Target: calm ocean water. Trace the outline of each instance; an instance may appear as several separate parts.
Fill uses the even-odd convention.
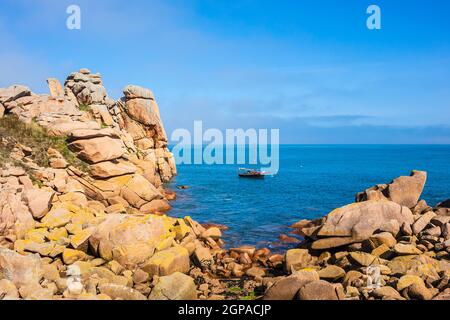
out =
[[[223,233],[227,247],[242,245],[268,246],[274,249],[281,248],[277,243],[280,234],[289,232],[289,225],[303,218],[309,219],[323,216],[333,209],[353,202],[355,193],[379,183],[386,183],[401,175],[408,175],[412,169],[428,171],[428,180],[422,198],[432,205],[450,197],[450,146],[438,145],[284,145],[280,147],[280,169],[277,175],[260,180],[245,179],[237,177],[237,169],[243,165],[178,165],[179,176],[168,186],[177,191],[178,197],[170,214],[177,216],[189,215],[203,223],[215,223],[227,225],[229,229]],[[187,185],[190,189],[176,190],[176,185]]]

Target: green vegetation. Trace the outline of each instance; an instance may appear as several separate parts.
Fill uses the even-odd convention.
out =
[[[47,167],[49,166],[49,159],[46,151],[50,148],[58,150],[63,156],[69,164],[82,170],[86,171],[88,167],[86,163],[76,157],[76,155],[68,149],[67,141],[67,137],[53,137],[48,135],[45,129],[34,122],[27,124],[21,121],[16,116],[8,115],[0,119],[0,140],[7,141],[5,146],[2,145],[0,152],[0,160],[3,165],[6,162],[11,162],[9,155],[17,142],[33,149],[32,158],[37,165]]]
[[[253,290],[253,292],[249,292],[246,296],[242,297],[241,300],[255,300],[256,298],[256,294]]]
[[[229,287],[228,286],[227,294],[230,296],[234,297],[235,299],[246,300],[255,300],[257,297],[256,293],[253,291],[249,292],[237,285],[233,285]]]
[[[82,111],[89,112],[93,111],[92,110],[90,106],[91,105],[82,104],[80,106],[79,104],[79,109]]]

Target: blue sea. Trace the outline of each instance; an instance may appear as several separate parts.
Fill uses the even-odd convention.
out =
[[[412,169],[428,171],[428,180],[422,196],[431,206],[450,197],[450,145],[280,145],[280,166],[278,174],[264,179],[247,179],[238,177],[236,170],[244,165],[198,165],[178,164],[178,176],[167,186],[177,191],[177,200],[172,203],[173,209],[169,214],[175,216],[189,216],[202,223],[214,223],[226,225],[229,229],[223,233],[227,248],[242,245],[252,245],[271,248],[276,251],[284,246],[278,242],[279,234],[289,234],[289,225],[301,219],[311,219],[323,216],[336,208],[353,202],[356,193],[376,184],[387,183],[400,175],[409,175]],[[177,185],[187,185],[189,189],[177,190]]]

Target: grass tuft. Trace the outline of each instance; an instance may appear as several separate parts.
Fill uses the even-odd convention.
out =
[[[75,154],[69,150],[67,142],[67,137],[57,137],[49,136],[44,128],[40,126],[35,122],[27,123],[21,121],[15,116],[11,115],[7,115],[0,119],[0,140],[4,138],[8,141],[6,147],[2,146],[0,150],[0,160],[2,164],[11,160],[9,155],[17,142],[33,149],[32,158],[37,165],[44,167],[49,167],[49,158],[46,151],[50,148],[53,148],[59,151],[64,157],[69,164],[86,172],[88,168],[88,164],[77,158]]]

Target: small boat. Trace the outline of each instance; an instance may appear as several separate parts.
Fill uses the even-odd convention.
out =
[[[264,178],[265,174],[265,172],[263,171],[252,169],[243,168],[239,168],[238,173],[239,177],[248,178]]]

